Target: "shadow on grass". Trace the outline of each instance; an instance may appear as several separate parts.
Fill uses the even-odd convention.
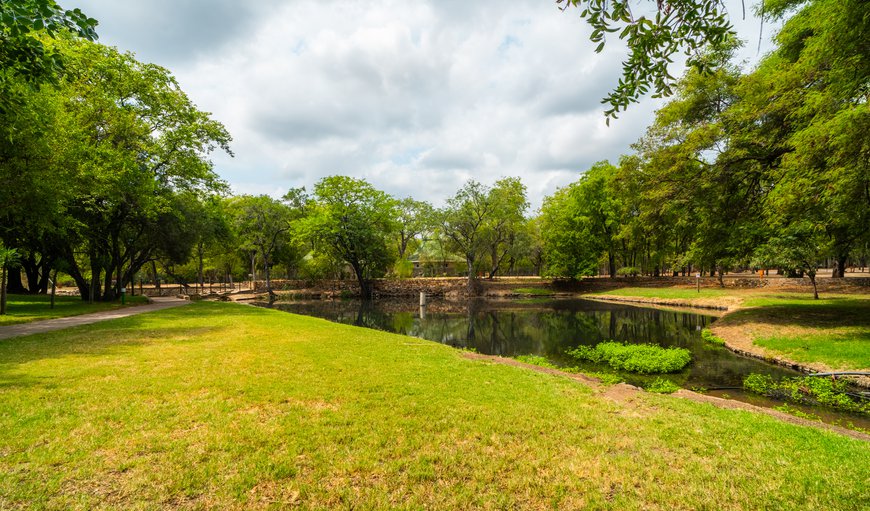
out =
[[[778,325],[828,328],[845,327],[870,327],[870,300],[846,299],[835,298],[819,301],[808,300],[804,302],[764,305],[740,310],[731,314],[727,318],[727,323],[733,325],[739,325],[756,322],[762,322]]]
[[[35,361],[65,357],[71,355],[96,357],[151,344],[167,339],[179,339],[183,342],[203,342],[208,339],[200,334],[227,328],[227,318],[271,313],[263,309],[229,304],[201,303],[153,312],[45,333],[0,340],[0,388],[4,388],[46,384],[47,380],[15,372],[17,367]]]

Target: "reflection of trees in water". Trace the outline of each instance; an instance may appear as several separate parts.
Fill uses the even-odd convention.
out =
[[[724,349],[707,344],[700,337],[699,331],[710,324],[711,318],[695,314],[608,304],[578,300],[564,301],[537,307],[511,307],[504,303],[494,305],[480,301],[469,302],[463,306],[433,307],[421,314],[417,304],[410,301],[406,304],[336,300],[335,301],[276,303],[273,307],[291,312],[321,317],[338,322],[379,329],[426,339],[462,348],[472,348],[482,353],[506,356],[525,354],[538,354],[557,359],[568,349],[581,345],[593,345],[606,340],[647,343],[689,348],[693,354],[693,361],[688,370],[674,378],[687,381],[689,385],[717,386],[738,385],[749,372],[779,375],[790,372],[753,359],[740,357]]]

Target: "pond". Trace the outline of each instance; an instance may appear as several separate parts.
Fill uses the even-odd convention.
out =
[[[652,308],[581,299],[538,299],[525,300],[475,300],[467,302],[431,301],[424,309],[411,300],[357,301],[353,300],[295,301],[256,304],[289,312],[319,317],[332,321],[377,329],[417,337],[484,354],[512,357],[523,355],[544,356],[558,365],[578,366],[582,372],[615,373],[629,383],[643,387],[662,375],[647,376],[618,372],[600,364],[578,363],[563,354],[580,345],[593,346],[601,341],[612,340],[630,343],[651,343],[666,347],[674,346],[689,349],[692,354],[692,363],[683,371],[662,376],[682,387],[771,407],[783,403],[745,393],[741,389],[743,378],[752,373],[768,374],[776,378],[799,375],[796,371],[737,354],[723,347],[713,345],[701,339],[701,330],[711,325],[716,317],[701,312]],[[831,422],[850,423],[870,429],[870,419],[806,407],[796,407]]]

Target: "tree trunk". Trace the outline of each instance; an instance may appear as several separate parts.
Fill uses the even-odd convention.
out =
[[[267,291],[271,301],[276,295],[273,290],[271,285],[270,272],[270,268],[269,264],[264,264],[264,274]]]
[[[5,264],[0,267],[0,315],[5,315],[6,313],[7,292],[6,291],[7,269]]]
[[[608,264],[609,274],[610,278],[616,278],[616,273],[615,256],[612,251],[608,251]]]
[[[198,278],[200,290],[201,295],[204,291],[203,270],[204,263],[203,262],[203,255],[204,249],[203,244],[204,243],[200,242],[197,247],[198,263]]]
[[[10,294],[24,294],[28,292],[24,287],[20,269],[7,270],[7,282],[5,287]]]
[[[808,275],[812,284],[813,288],[814,295],[814,299],[818,301],[819,297],[816,280],[816,273],[814,272],[808,272]]]
[[[468,272],[467,289],[469,297],[475,297],[481,295],[480,285],[475,274],[474,263],[473,258],[466,257],[467,266]]]
[[[832,273],[832,278],[845,278],[845,272],[848,256],[846,255],[836,255],[835,262]]]

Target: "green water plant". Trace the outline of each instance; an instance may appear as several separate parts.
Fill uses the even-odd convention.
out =
[[[710,329],[705,328],[701,332],[701,336],[703,340],[709,343],[722,346],[726,344],[724,340],[720,337],[714,335]]]
[[[673,347],[665,348],[651,344],[627,344],[612,341],[600,343],[594,347],[580,346],[565,353],[578,360],[585,360],[597,363],[606,363],[615,369],[644,374],[651,374],[676,372],[684,368],[691,360],[691,353],[686,349]]]
[[[654,381],[645,387],[645,390],[655,393],[668,394],[676,392],[680,387],[671,381],[667,379],[660,378],[656,378]]]
[[[870,414],[870,402],[863,402],[850,396],[847,381],[820,377],[793,377],[775,380],[770,375],[751,374],[744,379],[743,386],[747,391],[795,403],[822,406],[855,413]]]

